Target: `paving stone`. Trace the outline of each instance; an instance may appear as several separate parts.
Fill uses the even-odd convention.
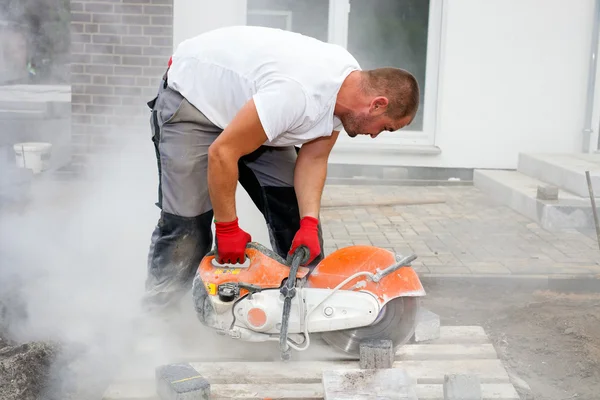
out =
[[[359,364],[361,369],[373,369],[392,368],[395,356],[393,348],[393,344],[391,340],[373,340],[362,342],[359,347],[360,354],[359,357]]]
[[[420,342],[432,340],[440,338],[440,317],[436,314],[428,310],[421,307],[417,315],[417,317],[413,339],[414,342]]]
[[[443,387],[444,396],[444,400],[481,400],[483,399],[481,391],[480,379],[475,375],[455,374],[445,375]]]
[[[187,363],[181,364],[170,364],[157,367],[155,375],[156,378],[157,392],[161,400],[210,400],[210,386],[209,382],[200,376],[198,372],[191,366]]]
[[[418,400],[416,392],[416,385],[413,379],[408,375],[406,371],[400,368],[391,368],[389,369],[377,369],[363,370],[365,369],[325,370],[323,373],[324,400],[371,400],[375,399],[380,400]]]
[[[434,195],[445,199],[445,203],[420,205],[384,207],[351,207],[323,210],[324,229],[328,232],[325,242],[325,247],[334,248],[352,245],[353,241],[365,239],[382,248],[388,248],[387,243],[378,237],[384,237],[395,250],[400,247],[407,252],[416,253],[419,259],[431,257],[441,259],[437,264],[429,263],[424,264],[432,274],[498,273],[507,274],[586,274],[600,263],[600,254],[594,230],[583,231],[571,229],[547,231],[534,222],[506,207],[495,204],[486,194],[473,187],[411,187],[409,195],[403,186],[376,186],[332,185],[325,188],[324,197],[333,202],[344,200],[348,204],[369,201],[380,202],[384,199],[412,198],[416,199]]]

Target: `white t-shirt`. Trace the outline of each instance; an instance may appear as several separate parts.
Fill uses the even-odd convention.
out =
[[[354,57],[341,46],[327,43],[297,33],[276,29],[246,26],[236,26],[217,29],[182,42],[177,48],[172,58],[173,62],[168,74],[169,86],[180,93],[212,122],[223,129],[229,124],[244,104],[253,98],[268,139],[264,144],[270,146],[282,146],[299,145],[323,136],[330,136],[333,130],[341,130],[341,121],[333,115],[337,95],[342,83],[352,71],[361,69]]]

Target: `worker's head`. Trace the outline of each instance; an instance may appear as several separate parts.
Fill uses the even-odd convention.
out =
[[[418,83],[413,75],[405,70],[397,68],[380,68],[372,70],[360,71],[356,74],[355,84],[348,86],[351,88],[346,99],[342,100],[341,111],[337,113],[344,126],[344,130],[352,137],[363,134],[373,137],[384,131],[396,131],[410,124],[414,118],[418,109],[420,95]]]

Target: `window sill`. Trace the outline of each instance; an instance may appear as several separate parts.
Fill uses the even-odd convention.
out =
[[[371,143],[367,144],[363,143],[357,144],[341,143],[336,145],[332,151],[332,155],[338,154],[346,156],[350,154],[355,154],[363,156],[373,154],[392,155],[411,155],[434,156],[441,154],[441,149],[434,145],[414,145],[382,143]]]

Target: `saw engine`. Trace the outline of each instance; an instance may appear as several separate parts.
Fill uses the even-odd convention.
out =
[[[348,353],[358,354],[360,341],[372,339],[391,339],[396,349],[408,341],[414,332],[419,297],[424,296],[425,292],[417,275],[409,264],[417,256],[401,257],[387,250],[371,246],[350,246],[336,251],[327,256],[312,270],[299,266],[304,256],[304,247],[287,261],[260,244],[251,243],[247,246],[245,263],[239,264],[218,264],[212,251],[203,259],[197,271],[193,285],[193,297],[198,317],[202,323],[231,338],[252,342],[279,341],[282,359],[290,359],[290,347],[298,351],[306,350],[310,344],[310,334],[317,333],[331,346]]]

